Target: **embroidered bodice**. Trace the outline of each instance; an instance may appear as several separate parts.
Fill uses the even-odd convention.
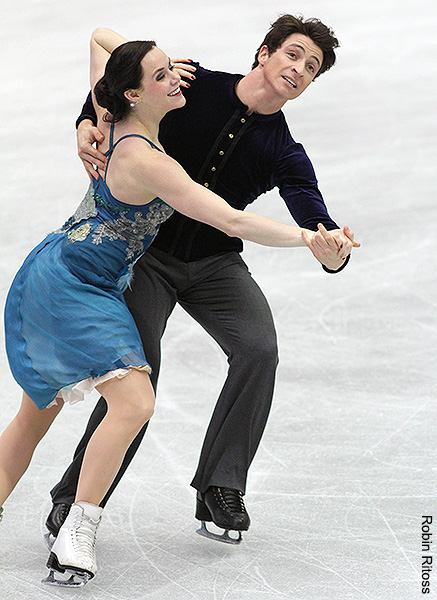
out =
[[[161,225],[173,212],[172,208],[158,197],[146,205],[133,205],[121,202],[112,195],[106,183],[106,171],[105,178],[93,179],[85,196],[72,217],[70,217],[62,227],[54,233],[62,236],[63,250],[62,255],[74,274],[87,281],[94,283],[98,277],[115,279],[118,287],[124,291],[130,281],[134,264],[151,244]],[[109,159],[116,145],[123,139],[130,136],[122,136],[113,146],[111,137]],[[158,150],[147,138],[143,138]]]

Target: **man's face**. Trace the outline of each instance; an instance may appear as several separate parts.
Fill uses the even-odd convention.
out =
[[[296,98],[305,90],[312,81],[321,67],[323,60],[323,52],[309,37],[297,33],[289,36],[276,51],[269,55],[266,45],[261,49],[258,58],[263,70],[265,81],[274,93],[284,100],[288,100]]]

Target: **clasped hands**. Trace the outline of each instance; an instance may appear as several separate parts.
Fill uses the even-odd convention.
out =
[[[339,270],[351,252],[353,247],[360,247],[360,243],[354,239],[354,234],[347,225],[341,229],[337,229],[329,231],[321,224],[318,224],[318,231],[314,232],[304,229],[302,231],[302,238],[316,259],[328,269],[334,271]]]

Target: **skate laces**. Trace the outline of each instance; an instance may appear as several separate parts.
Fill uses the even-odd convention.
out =
[[[56,519],[60,527],[64,523],[69,513],[71,506],[68,504],[61,504],[61,506],[59,510],[56,515]]]
[[[229,488],[221,487],[216,487],[218,495],[224,508],[233,512],[237,512],[246,513],[246,510],[243,499],[243,495],[241,491]]]
[[[75,551],[82,558],[94,560],[95,555],[96,535],[98,527],[100,523],[100,519],[96,521],[93,520],[85,514],[82,514],[78,511],[76,515],[72,532],[72,541]]]

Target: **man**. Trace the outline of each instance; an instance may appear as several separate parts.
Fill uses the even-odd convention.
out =
[[[241,541],[241,532],[249,528],[250,520],[243,501],[248,469],[258,447],[269,414],[278,359],[274,323],[266,299],[252,278],[240,256],[242,241],[175,213],[162,227],[153,245],[136,266],[132,290],[125,294],[126,301],[136,321],[148,359],[153,366],[152,383],[156,387],[160,364],[160,342],[168,319],[177,302],[216,340],[228,357],[229,371],[207,431],[197,471],[191,485],[197,489],[196,517],[202,521],[201,532],[205,533],[204,522],[211,521],[226,531],[223,536],[206,535],[230,542],[227,530],[238,531]],[[285,103],[298,97],[314,79],[333,65],[338,42],[331,30],[317,20],[284,15],[273,24],[257,52],[252,71],[245,76],[208,71],[197,65],[195,78],[193,67],[178,65],[193,82],[186,85],[187,106],[167,114],[160,127],[160,139],[167,152],[181,164],[192,178],[213,190],[235,207],[242,209],[264,192],[277,187],[295,221],[302,227],[319,231],[313,242],[305,241],[327,272],[337,272],[347,264],[352,246],[357,245],[349,228],[340,229],[330,217],[318,188],[313,168],[302,146],[292,140],[281,109]],[[55,536],[73,501],[81,462],[87,441],[107,410],[105,400],[100,398],[70,466],[59,483],[51,492],[54,506],[45,524]],[[105,157],[90,145],[103,137],[93,125],[94,111],[88,100],[78,121],[79,153],[90,175],[96,176],[91,163],[102,165]],[[118,475],[103,502],[104,506],[136,451],[145,432],[145,427],[130,447]]]

